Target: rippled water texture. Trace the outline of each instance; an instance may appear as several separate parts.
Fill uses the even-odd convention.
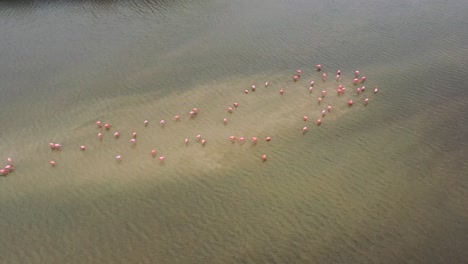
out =
[[[468,139],[468,63],[468,4],[463,1],[281,1],[277,0],[239,1],[111,1],[0,1],[0,163],[4,167],[11,156],[16,169],[6,177],[0,177],[0,263],[468,263],[467,159]],[[355,69],[368,78],[364,84],[352,85]],[[110,132],[96,127],[97,121],[113,124]],[[195,119],[187,115],[194,106],[201,111]],[[247,138],[244,144],[229,141],[230,136]],[[50,150],[49,142],[62,144],[62,151]],[[341,97],[336,90],[340,83],[348,89]],[[291,79],[299,68],[303,74],[296,83]],[[207,141],[204,146],[195,139],[198,134]],[[342,70],[340,81],[335,81],[336,70]],[[367,89],[358,95],[355,89],[364,85]],[[136,131],[136,146],[128,141]],[[323,72],[317,72],[314,65],[323,64]],[[320,114],[329,104],[333,111]],[[117,130],[122,135],[118,140],[112,136]],[[313,92],[309,92],[310,81],[315,81]]]

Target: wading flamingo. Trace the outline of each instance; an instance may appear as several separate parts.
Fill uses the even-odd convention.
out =
[[[253,144],[257,144],[258,140],[258,138],[256,137],[252,137],[252,140]]]

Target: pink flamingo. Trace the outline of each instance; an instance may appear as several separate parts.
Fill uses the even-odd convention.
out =
[[[378,93],[378,87],[376,87],[375,86],[374,91],[375,94]]]
[[[320,97],[318,98],[318,102],[320,105],[323,99],[322,98],[322,97]]]
[[[149,123],[149,121],[147,120],[144,121],[144,126],[147,127]]]
[[[239,137],[239,142],[243,144],[244,142],[245,144],[245,138],[243,137]]]
[[[341,74],[341,70],[339,68],[337,71],[337,76],[340,76]]]
[[[321,71],[322,69],[322,65],[321,64],[317,64],[316,67],[317,71]]]
[[[360,79],[356,78],[353,80],[353,84],[356,85],[359,83],[359,80]]]
[[[355,78],[358,78],[360,74],[360,71],[356,70],[355,73]]]
[[[166,121],[165,120],[161,120],[160,123],[160,124],[163,128],[166,124]]]
[[[271,137],[268,136],[266,139],[267,142],[270,142],[271,141]]]
[[[232,104],[234,105],[233,106],[236,108],[240,105],[236,102]]]
[[[244,91],[245,94],[249,94],[249,92],[246,88]]]
[[[299,80],[300,76],[296,75],[293,76],[293,81],[295,82]]]
[[[310,84],[311,87],[313,87],[315,83],[315,81],[311,81]]]
[[[366,105],[368,105],[369,101],[369,99],[367,98],[365,98],[364,103]]]
[[[61,150],[61,146],[62,147],[59,143],[55,143],[57,144],[54,144],[54,148],[57,150]]]
[[[83,144],[81,147],[80,145],[80,150],[83,151],[87,150],[86,149],[86,148]]]
[[[340,75],[336,75],[335,80],[338,81],[340,80]]]
[[[348,102],[348,106],[351,107],[353,104],[353,100],[349,100]]]
[[[96,124],[98,128],[101,128],[102,126],[102,122],[101,121],[97,121]]]
[[[268,87],[269,83],[267,81],[265,84],[265,87]]]
[[[236,140],[237,142],[237,137],[233,136],[230,136],[230,140],[234,143]]]
[[[312,93],[313,91],[313,86],[310,86],[309,89],[309,93]]]
[[[318,119],[316,123],[318,126],[322,124],[322,120],[320,119]]]
[[[284,90],[282,89],[278,91],[281,93],[279,94],[283,95],[284,94]]]
[[[122,156],[121,155],[117,155],[119,156],[115,156],[117,157],[115,158],[117,162],[121,162],[122,160]]]
[[[256,86],[252,84],[251,87],[252,92],[255,92],[256,90]]]
[[[325,73],[323,73],[322,77],[323,75],[323,81],[326,81],[327,77],[327,74]]]
[[[332,110],[332,106],[329,105],[327,108],[328,112],[331,112]]]
[[[159,159],[161,163],[164,163],[165,159],[165,157],[164,156],[160,156]]]
[[[224,125],[227,125],[227,121],[228,123],[227,118],[225,118],[223,119]]]
[[[134,145],[136,145],[136,140],[137,139],[133,138],[129,140],[131,141],[130,142]]]
[[[106,130],[111,130],[109,129],[113,126],[110,124],[106,123],[104,126]]]
[[[229,111],[227,112],[231,114],[233,112],[233,108],[232,107],[228,107],[227,111]]]
[[[265,155],[262,155],[262,161],[265,162],[266,162],[267,158],[267,155],[263,154]]]
[[[132,136],[135,140],[137,136],[137,134],[138,133],[134,132],[133,131]]]
[[[50,164],[53,168],[54,167],[56,166],[56,162],[52,160],[51,159]]]
[[[327,93],[325,90],[321,90],[323,91],[320,93],[322,93],[322,97],[325,97]]]
[[[180,116],[179,115],[175,115],[174,118],[175,121],[180,121]]]
[[[12,160],[9,156],[7,159],[8,166],[9,165],[13,166]]]
[[[204,138],[201,142],[201,145],[204,146],[205,146],[207,142]]]
[[[310,119],[309,118],[308,116],[304,116],[303,119],[304,122],[306,122]]]
[[[364,83],[366,81],[366,77],[364,76],[362,76],[361,79],[361,83]]]
[[[304,126],[302,130],[303,132],[304,135],[307,131],[308,133],[308,128],[306,125],[305,128]]]
[[[114,135],[114,136],[116,139],[120,137],[120,133],[119,132],[115,132]]]
[[[201,135],[198,134],[196,137],[196,140],[199,141],[201,140]]]
[[[322,117],[325,117],[326,113],[326,110],[322,110],[321,113]]]
[[[187,144],[188,146],[189,140],[187,137],[184,141],[186,146]]]
[[[298,70],[296,71],[298,76],[301,76],[302,71],[300,70]]]
[[[361,89],[359,86],[356,90],[357,95],[359,95],[361,93]]]
[[[154,159],[156,156],[156,150],[152,149],[154,150],[151,150],[151,155]]]
[[[258,140],[257,137],[252,137],[253,144],[257,144]]]

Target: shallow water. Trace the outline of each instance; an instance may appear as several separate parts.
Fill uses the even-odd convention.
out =
[[[454,0],[449,4],[432,1],[323,2],[319,1],[217,1],[182,1],[51,1],[47,2],[3,1],[0,5],[0,121],[0,158],[12,157],[17,169],[7,177],[0,177],[0,263],[462,263],[467,262],[467,185],[468,93],[465,88],[468,50],[468,4]],[[366,91],[357,96],[352,81],[355,69],[367,77]],[[328,104],[334,109],[324,117],[321,127],[314,124]],[[111,131],[98,130],[95,121],[113,124]],[[322,64],[329,78],[324,83],[315,65]],[[248,138],[245,144],[229,142],[230,135]],[[164,165],[150,155],[151,149],[166,157]],[[61,142],[63,151],[50,151],[49,142]],[[337,96],[336,88],[341,82],[348,88],[344,96]],[[198,118],[190,119],[187,113],[194,107],[201,109]],[[291,81],[297,68],[304,73],[298,82]],[[138,132],[136,147],[129,144],[132,132]],[[199,134],[208,141],[204,148],[194,137]],[[320,105],[317,100],[323,89],[328,92]],[[230,115],[227,110],[235,101],[240,104]],[[336,69],[342,69],[341,81],[335,81]],[[311,80],[317,82],[311,94],[308,89]],[[243,94],[254,83],[257,91]],[[118,130],[123,135],[117,140],[111,135]],[[253,135],[260,139],[255,146],[250,139]],[[105,134],[101,143],[96,136],[99,132]],[[164,128],[158,124],[163,118],[168,122]],[[370,98],[369,106],[364,106],[363,98]],[[50,159],[58,163],[54,169],[49,164]],[[306,124],[302,119],[305,114],[311,119]],[[175,115],[181,115],[180,123],[173,120]],[[80,145],[87,145],[85,153],[79,150]],[[113,159],[122,154],[121,164]],[[379,87],[379,93],[373,94],[374,85]],[[348,100],[355,100],[352,107],[347,106]],[[260,161],[264,153],[268,161]]]

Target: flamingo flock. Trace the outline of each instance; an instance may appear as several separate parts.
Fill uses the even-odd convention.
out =
[[[333,106],[329,105],[324,109],[320,111],[319,117],[316,122],[316,126],[321,126],[324,118],[329,114],[332,114]],[[15,169],[11,158],[7,158],[7,163],[3,169],[0,169],[0,176],[6,176],[14,171]],[[360,71],[355,71],[353,80],[350,85],[356,86],[363,85],[367,80],[366,76],[361,76]],[[244,136],[239,137],[231,135],[228,140],[233,144],[244,144],[248,141]],[[160,164],[164,164],[166,157],[161,154],[158,158],[156,149],[152,149],[149,156],[154,159],[158,159]],[[112,129],[112,124],[96,121],[96,128],[108,131]],[[207,146],[208,140],[199,134],[195,136],[195,141],[203,147]],[[195,107],[188,112],[189,119],[196,119],[200,113],[199,109]],[[232,114],[241,105],[237,102],[234,102],[231,106],[226,107],[228,114]],[[62,151],[62,144],[50,142],[49,145],[51,151]],[[342,83],[337,86],[337,96],[340,97],[344,95],[347,89]],[[293,76],[293,82],[299,82],[303,77],[302,70],[297,70]],[[329,96],[326,90],[322,90],[317,100],[320,106],[325,97]],[[137,145],[137,132],[133,132],[129,141],[131,146]],[[358,96],[364,93],[367,88],[364,86],[356,87],[356,95]],[[246,95],[256,91],[256,86],[252,84],[249,89],[243,91]],[[116,163],[122,163],[124,158],[120,153],[115,156]],[[251,136],[251,144],[255,145],[260,141],[256,136]],[[315,81],[311,81],[308,89],[309,93],[313,93]],[[302,131],[303,136],[312,129],[308,126],[303,126]],[[339,83],[342,72],[338,69],[336,75],[335,81]],[[318,73],[323,71],[323,66],[319,64],[314,67]],[[370,103],[370,99],[366,97],[362,100],[362,104],[366,106]],[[352,107],[356,102],[353,100],[348,100],[346,103],[348,107]],[[163,118],[158,124],[163,128],[168,124]],[[97,137],[98,141],[103,141],[103,132],[98,132]],[[174,122],[181,122],[181,118],[178,114],[173,117]],[[260,158],[263,163],[267,161],[267,154],[263,154]],[[322,75],[322,81],[327,82],[327,73],[323,72]],[[57,166],[56,160],[49,161],[50,166],[55,167]],[[116,131],[113,135],[115,139],[120,139],[120,133]],[[306,124],[309,120],[309,117],[305,115],[301,118]],[[181,139],[187,147],[189,144],[189,138]],[[84,152],[88,149],[82,144],[78,149]],[[143,120],[143,126],[148,127],[150,123],[148,120]],[[228,118],[223,118],[223,125],[228,126]],[[265,142],[270,142],[273,138],[269,136],[265,138]],[[279,94],[284,95],[285,89],[279,89]],[[264,88],[270,87],[270,82],[265,82]],[[373,91],[374,94],[378,93],[378,87],[376,86]]]

